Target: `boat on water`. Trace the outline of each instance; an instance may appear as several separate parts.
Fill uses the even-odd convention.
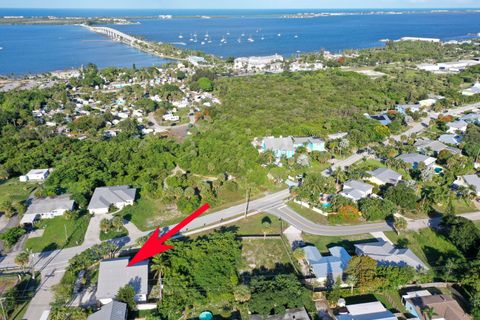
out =
[[[3,47],[0,47],[0,50],[3,50]]]
[[[280,37],[281,37],[281,33],[278,33],[277,36]]]
[[[222,43],[226,43],[227,41],[225,37],[223,36],[220,42]]]
[[[205,45],[205,42],[203,41],[202,40],[201,45]]]
[[[255,41],[250,35],[248,39],[247,38],[248,42],[254,43],[253,42]]]
[[[183,39],[183,35],[181,33],[178,37],[179,39]]]
[[[298,38],[298,35],[294,35],[294,38]]]
[[[242,32],[241,37],[245,37],[245,33],[243,33]]]
[[[241,43],[242,41],[240,36],[237,40],[238,43]]]

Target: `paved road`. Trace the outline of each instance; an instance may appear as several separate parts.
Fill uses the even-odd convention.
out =
[[[33,262],[35,269],[41,272],[43,281],[38,291],[29,305],[25,318],[29,320],[40,319],[42,312],[49,309],[50,303],[53,299],[52,286],[59,283],[71,258],[81,252],[100,242],[99,237],[99,226],[103,215],[97,215],[92,218],[86,233],[84,242],[81,246],[39,254],[33,258]],[[350,226],[328,226],[316,224],[304,218],[283,203],[289,197],[289,190],[284,190],[250,202],[248,211],[264,211],[274,215],[305,232],[318,235],[334,236],[349,235],[392,230],[385,222]],[[241,204],[200,217],[180,231],[185,232],[211,225],[234,218],[246,211],[246,204]],[[438,225],[438,220],[421,219],[408,222],[408,228],[413,230]],[[148,232],[142,232],[129,225],[134,234],[116,241],[121,245],[133,244],[138,238],[148,234]],[[338,167],[349,166],[364,157],[356,154],[335,164]],[[7,255],[0,263],[0,268],[11,267],[15,266],[13,255]],[[456,115],[480,106],[480,104],[475,104],[449,111],[449,114]],[[403,134],[411,134],[421,131],[424,127],[420,122]],[[480,220],[480,211],[465,216],[473,220]],[[173,226],[163,229],[165,231]]]

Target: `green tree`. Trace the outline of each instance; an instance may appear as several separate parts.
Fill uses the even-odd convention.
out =
[[[137,305],[135,301],[135,292],[134,288],[130,285],[123,286],[125,287],[120,288],[115,298],[117,300],[126,303],[129,309],[129,310],[134,311],[137,309]]]
[[[399,185],[388,188],[385,194],[385,199],[390,201],[402,209],[410,211],[414,210],[416,208],[417,196],[413,189],[404,184],[397,184]]]
[[[264,239],[266,239],[266,237],[267,233],[271,231],[272,226],[272,222],[270,218],[268,217],[264,217],[262,220],[262,230],[264,235]]]
[[[396,211],[396,207],[391,201],[387,200],[383,200],[379,198],[364,198],[359,201],[359,208],[363,215],[368,221],[372,221],[385,219],[390,216]]]
[[[121,230],[124,224],[123,223],[123,218],[119,216],[115,216],[111,221],[112,226],[117,230],[115,231],[117,231]]]
[[[367,256],[354,256],[350,261],[346,269],[347,275],[355,277],[357,280],[357,284],[362,291],[368,288],[375,287],[376,283],[376,274],[377,262],[373,259]]]
[[[22,271],[24,271],[26,266],[28,265],[30,257],[30,252],[27,250],[20,252],[15,258],[15,263],[21,267],[22,269]]]
[[[209,92],[213,91],[214,87],[213,82],[209,79],[205,77],[202,77],[197,81],[198,85],[201,90]]]
[[[236,302],[243,303],[248,302],[251,298],[251,293],[249,287],[245,285],[239,285],[234,288],[234,297]]]
[[[395,229],[399,235],[401,231],[403,231],[407,229],[408,225],[408,223],[404,218],[400,217],[395,217],[394,220],[394,225]]]

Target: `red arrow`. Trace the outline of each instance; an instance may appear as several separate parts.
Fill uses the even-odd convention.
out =
[[[176,234],[187,225],[203,213],[210,208],[208,203],[206,203],[189,216],[182,221],[159,238],[159,228],[156,229],[145,243],[133,258],[129,262],[128,266],[131,266],[137,263],[147,259],[155,255],[170,249],[174,247],[163,243]]]

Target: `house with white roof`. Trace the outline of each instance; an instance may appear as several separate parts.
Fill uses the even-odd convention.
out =
[[[344,183],[342,192],[340,192],[340,195],[353,200],[356,201],[360,200],[360,199],[368,197],[369,195],[373,193],[373,186],[357,180],[350,180]]]
[[[100,262],[96,295],[97,300],[104,305],[112,302],[118,293],[119,289],[127,285],[132,286],[135,292],[134,300],[138,303],[146,302],[148,293],[148,275],[149,271],[148,264],[148,260],[140,262],[132,266],[127,266],[129,262],[129,257],[122,257],[120,258],[105,260]]]
[[[89,212],[93,214],[101,214],[108,213],[111,206],[113,206],[116,208],[121,209],[129,205],[133,205],[135,199],[136,193],[136,189],[128,186],[113,186],[111,187],[102,187],[96,188],[89,203],[88,208]]]
[[[398,112],[405,115],[408,112],[414,113],[420,111],[422,107],[422,105],[418,104],[404,104],[406,105],[397,104],[395,108],[397,112]]]
[[[305,254],[305,258],[310,268],[310,271],[315,275],[316,279],[319,283],[323,283],[327,285],[331,285],[339,279],[343,281],[344,272],[347,267],[351,257],[343,247],[336,246],[336,247],[329,248],[330,256],[322,256],[318,249],[314,246],[307,246],[303,248]]]
[[[418,167],[421,162],[422,163],[428,168],[434,165],[436,161],[436,158],[416,153],[410,153],[406,154],[401,154],[395,158],[411,165],[413,169],[419,168]]]
[[[260,146],[260,152],[272,151],[275,155],[276,158],[280,158],[284,156],[287,158],[290,158],[294,156],[296,150],[301,147],[305,147],[308,152],[317,151],[321,152],[325,151],[325,142],[321,139],[314,137],[290,137],[281,137],[277,138],[273,137],[266,137],[261,141]]]
[[[447,128],[447,133],[456,134],[454,133],[460,132],[465,133],[467,129],[468,125],[468,123],[462,120],[457,120],[457,121],[446,123]]]
[[[32,225],[36,220],[43,219],[48,219],[63,215],[67,211],[73,210],[74,206],[74,200],[71,200],[71,194],[65,194],[57,197],[37,198],[33,199],[31,203],[24,214],[20,222],[21,225]]]
[[[34,169],[32,170],[31,170],[25,175],[19,177],[20,182],[35,181],[37,182],[46,180],[51,170],[47,169]]]
[[[378,169],[368,172],[371,176],[367,179],[371,182],[377,185],[384,185],[388,184],[393,185],[397,185],[402,179],[402,175],[388,168],[378,168]]]
[[[355,244],[355,251],[358,256],[362,256],[363,255],[368,256],[377,261],[378,265],[391,266],[410,266],[418,270],[421,269],[429,269],[410,249],[400,248],[396,248],[389,242],[382,240],[378,241],[367,243]]]
[[[356,304],[346,305],[335,318],[337,320],[397,320],[397,318],[392,312],[388,310],[378,301],[363,303]]]

